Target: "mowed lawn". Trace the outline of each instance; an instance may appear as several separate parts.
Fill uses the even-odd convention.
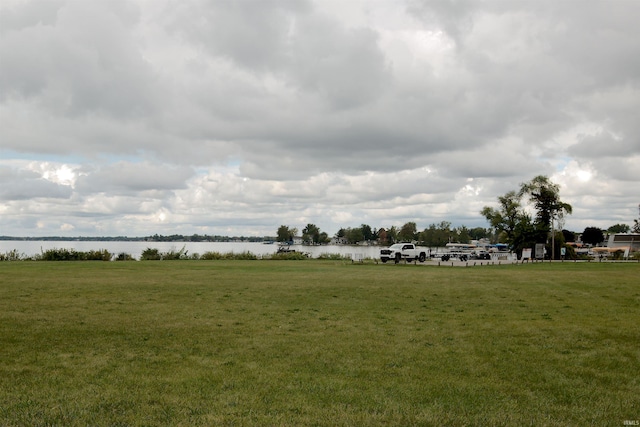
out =
[[[249,425],[290,426],[418,425],[469,425],[620,426],[640,419],[640,263],[557,263],[459,268],[413,265],[365,264],[313,260],[302,261],[0,262],[0,426],[168,425],[185,426]]]

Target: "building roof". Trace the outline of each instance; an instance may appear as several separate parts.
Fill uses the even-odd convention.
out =
[[[613,235],[613,239],[609,241],[611,242],[616,243],[627,243],[640,242],[640,234],[634,233],[627,233],[623,234],[617,234]]]

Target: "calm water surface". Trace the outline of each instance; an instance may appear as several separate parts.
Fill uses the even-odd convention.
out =
[[[107,241],[0,241],[0,254],[15,250],[19,253],[28,256],[33,256],[50,249],[66,249],[84,252],[94,250],[106,250],[115,255],[125,252],[138,260],[143,251],[148,248],[157,249],[162,252],[186,250],[188,255],[196,253],[201,255],[206,252],[235,253],[250,252],[258,256],[271,255],[278,250],[278,244],[267,244],[252,242],[129,242]],[[366,258],[378,258],[380,246],[354,246],[340,245],[312,246],[292,245],[291,248],[299,252],[306,252],[315,258],[322,254],[338,254]]]

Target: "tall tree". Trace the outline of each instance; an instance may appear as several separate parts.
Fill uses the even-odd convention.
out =
[[[417,226],[415,222],[408,222],[403,225],[398,233],[398,236],[400,240],[409,242],[413,241],[417,239]]]
[[[349,243],[354,244],[358,243],[364,240],[364,236],[361,227],[357,227],[355,228],[347,228],[346,237]]]
[[[314,224],[309,223],[303,230],[303,241],[314,244],[320,243],[320,230],[318,226]]]
[[[369,241],[373,240],[374,236],[373,232],[370,226],[366,224],[362,224],[361,227],[363,235],[365,241]]]
[[[432,244],[435,227],[435,225],[431,223],[430,227],[426,228],[421,232],[419,236],[419,240],[421,245],[429,246],[433,246]]]
[[[470,243],[471,238],[470,237],[469,229],[465,226],[461,226],[461,227],[456,228],[456,238],[459,244],[460,243]]]
[[[483,208],[481,212],[497,233],[501,235],[500,239],[511,246],[519,254],[523,248],[530,247],[536,243],[546,243],[554,220],[561,222],[564,216],[572,212],[572,206],[560,200],[558,185],[550,181],[548,177],[540,175],[528,182],[522,184],[519,192],[511,191],[498,198],[499,207],[495,208],[487,206]],[[534,219],[527,214],[521,203],[524,196],[534,205],[536,213]],[[556,252],[557,244],[555,248],[547,248]],[[564,242],[563,236],[558,242]],[[554,233],[552,240],[556,237]]]
[[[489,237],[490,233],[490,230],[488,230],[482,227],[476,227],[474,228],[469,230],[469,235],[472,240],[478,240]]]
[[[382,245],[387,245],[388,243],[388,238],[386,229],[382,228],[381,227],[378,231],[377,236],[378,234],[379,243]]]
[[[435,224],[431,224],[420,233],[419,239],[422,245],[433,247],[437,246],[435,243],[436,228]]]
[[[498,198],[499,208],[486,206],[482,209],[481,213],[498,233],[504,233],[506,236],[506,243],[511,244],[515,241],[516,226],[522,221],[523,217],[521,202],[521,196],[513,190]]]
[[[560,232],[562,232],[565,242],[575,242],[575,233],[565,229],[564,229]]]
[[[277,241],[280,242],[289,242],[293,241],[293,237],[297,234],[297,228],[291,228],[285,225],[281,225],[278,229],[277,234]]]
[[[615,224],[607,229],[607,232],[612,233],[628,233],[631,229],[629,225],[625,224]]]
[[[540,228],[551,231],[552,220],[557,219],[561,220],[566,215],[572,213],[572,205],[561,201],[559,195],[560,187],[545,176],[539,175],[534,178],[529,182],[521,184],[521,188],[518,194],[520,197],[527,196],[529,200],[534,206],[536,210],[536,221]]]
[[[514,251],[520,256],[523,248],[534,248],[536,243],[541,243],[545,242],[546,236],[549,233],[545,230],[540,228],[532,219],[528,214],[524,213],[521,216],[519,221],[516,225],[513,239],[510,243]]]
[[[586,227],[582,235],[582,241],[587,244],[596,245],[604,241],[604,234],[600,228],[594,227]]]
[[[420,235],[420,239],[422,243],[427,246],[434,247],[442,247],[451,241],[452,236],[451,223],[443,220],[440,224],[430,224]]]
[[[386,230],[387,236],[387,240],[388,244],[392,244],[398,241],[398,231],[396,226],[393,226]]]

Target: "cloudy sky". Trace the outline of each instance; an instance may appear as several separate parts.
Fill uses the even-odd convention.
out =
[[[375,229],[415,221],[420,231],[432,223],[488,227],[479,210],[538,174],[546,175],[561,186],[561,198],[575,208],[564,227],[577,232],[590,225],[605,228],[617,223],[634,224],[640,199],[640,0],[539,0],[531,1],[427,0],[1,0],[0,5],[0,236],[77,236],[177,234],[273,235],[281,224],[301,229],[310,222],[332,235],[340,228],[368,224]]]

